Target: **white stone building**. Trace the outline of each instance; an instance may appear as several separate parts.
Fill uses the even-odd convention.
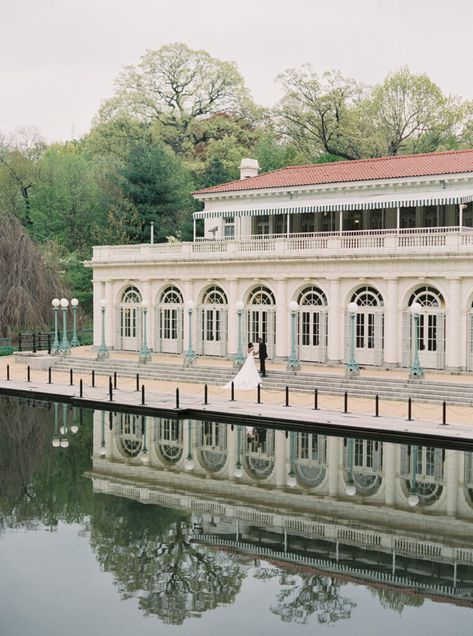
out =
[[[356,301],[355,357],[362,366],[411,367],[414,323],[408,307],[419,302],[418,348],[421,366],[428,369],[473,370],[473,150],[447,152],[285,168],[259,176],[257,161],[242,160],[241,180],[195,192],[195,197],[204,202],[204,210],[194,214],[194,242],[96,247],[88,266],[93,268],[95,345],[101,341],[100,299],[107,300],[105,336],[107,345],[119,350],[140,350],[143,321],[141,302],[148,302],[147,325],[148,344],[153,351],[181,354],[190,346],[200,355],[231,357],[237,352],[240,332],[242,344],[264,337],[271,359],[286,360],[291,352],[291,301],[297,302],[296,326],[297,355],[303,363],[338,364],[346,362],[351,339],[347,306]],[[240,331],[236,302],[243,302]],[[194,308],[190,316],[188,302],[192,300]]]

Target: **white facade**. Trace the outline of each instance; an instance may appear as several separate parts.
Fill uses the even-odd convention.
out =
[[[147,324],[148,344],[154,351],[181,354],[189,347],[189,332],[192,328],[192,347],[198,355],[233,357],[238,350],[239,318],[235,303],[242,301],[241,342],[245,351],[246,342],[262,337],[267,341],[269,358],[283,360],[291,354],[291,317],[288,303],[297,301],[296,330],[297,355],[303,363],[340,364],[347,360],[350,337],[347,305],[357,302],[355,345],[356,360],[363,366],[410,367],[412,362],[413,320],[409,308],[415,301],[421,305],[418,336],[420,364],[427,369],[473,371],[473,205],[473,170],[457,173],[311,185],[216,191],[212,188],[197,195],[205,204],[205,210],[195,214],[195,240],[191,243],[96,247],[88,266],[93,267],[95,345],[101,344],[100,299],[107,300],[105,336],[107,345],[116,349],[140,350],[143,330],[140,302],[145,299],[150,305]],[[198,237],[199,219],[203,219],[203,237]],[[187,308],[189,300],[195,303],[191,316]]]

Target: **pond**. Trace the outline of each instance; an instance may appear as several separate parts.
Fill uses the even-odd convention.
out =
[[[0,633],[4,636],[110,634],[259,634],[284,635],[317,633],[363,635],[471,633],[473,595],[473,452],[335,436],[193,420],[181,421],[119,413],[82,410],[65,405],[5,398],[0,400]]]

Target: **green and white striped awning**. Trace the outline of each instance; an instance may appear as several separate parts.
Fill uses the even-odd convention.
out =
[[[202,211],[193,213],[193,219],[240,217],[296,214],[358,210],[390,209],[400,207],[405,207],[431,205],[444,205],[466,203],[473,201],[473,189],[454,193],[443,190],[436,193],[421,193],[417,195],[410,193],[404,196],[400,195],[368,195],[356,197],[334,197],[303,204],[282,206],[246,207],[247,208]]]

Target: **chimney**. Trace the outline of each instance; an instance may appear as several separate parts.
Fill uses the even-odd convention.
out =
[[[256,159],[245,158],[241,160],[240,167],[240,178],[241,180],[252,177],[257,176],[259,171],[259,165]]]

